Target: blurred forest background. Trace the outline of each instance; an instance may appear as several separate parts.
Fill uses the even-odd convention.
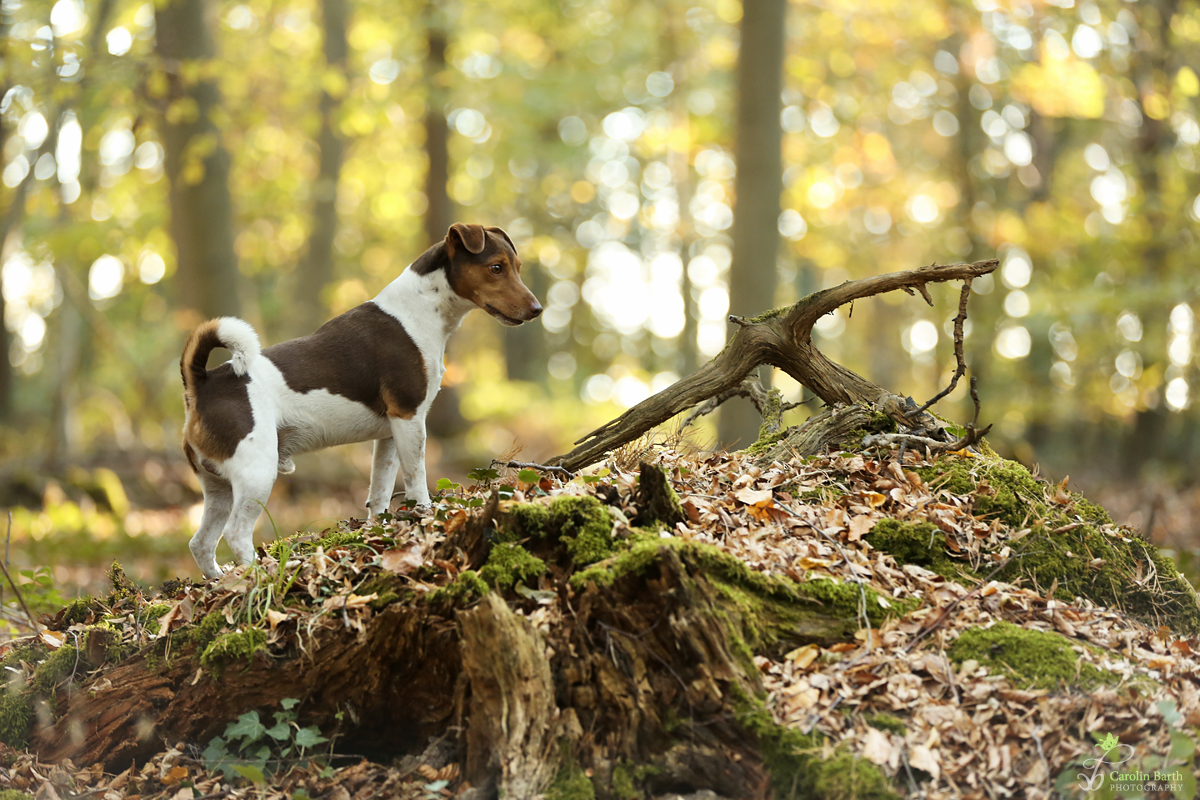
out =
[[[375,294],[456,220],[501,225],[512,235],[545,315],[514,331],[472,314],[451,344],[446,385],[430,419],[429,476],[456,479],[508,451],[536,461],[568,450],[573,439],[694,369],[724,346],[728,313],[752,315],[842,281],[927,264],[1000,257],[997,276],[975,281],[966,346],[997,449],[1087,492],[1163,545],[1184,553],[1196,544],[1200,423],[1196,362],[1200,291],[1200,5],[1194,0],[825,0],[658,0],[413,1],[338,0],[3,0],[0,225],[4,325],[0,327],[0,506],[13,509],[9,558],[35,595],[73,594],[116,557],[141,581],[197,573],[184,544],[199,518],[199,490],[178,449],[182,411],[178,357],[187,332],[206,317],[231,313],[250,320],[267,344],[302,334]],[[957,287],[940,287],[936,309],[902,295],[874,299],[821,321],[818,346],[879,385],[925,400],[949,380]],[[266,538],[361,513],[371,455],[367,444],[298,458],[297,474],[280,480],[259,534]],[[700,447],[750,443],[749,404],[731,401],[719,424],[706,419],[691,438]],[[971,411],[962,386],[938,411],[964,421]],[[801,400],[801,387],[777,373],[786,400]]]

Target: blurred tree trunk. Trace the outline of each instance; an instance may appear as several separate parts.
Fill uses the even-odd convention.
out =
[[[689,33],[686,24],[687,6],[671,3],[666,7],[664,24],[665,34],[664,48],[669,61],[669,70],[677,89],[672,92],[668,106],[672,130],[678,133],[668,141],[667,164],[676,193],[679,219],[676,231],[680,245],[680,256],[684,266],[680,287],[684,305],[684,327],[680,335],[677,362],[673,367],[681,376],[694,372],[699,365],[697,338],[699,313],[696,299],[692,297],[693,286],[687,270],[691,247],[697,239],[690,208],[694,190],[691,172],[692,131],[686,92],[682,90],[690,77],[688,59],[695,49],[683,45],[680,40]]]
[[[0,273],[0,422],[7,421],[12,414],[13,374],[10,358],[11,338],[6,325],[7,309],[3,291],[3,279]],[[5,208],[0,224],[0,266],[8,253],[8,235],[12,227],[19,194],[23,205],[23,189],[20,185],[14,191],[9,206]],[[10,26],[0,15],[0,63],[8,64],[9,54],[8,37]],[[0,114],[0,153],[4,150],[10,132],[5,123],[4,117]],[[5,96],[11,87],[11,80],[7,74],[0,88],[0,97]]]
[[[454,219],[453,205],[448,193],[449,167],[448,140],[449,134],[445,111],[447,96],[446,48],[447,38],[441,12],[436,5],[430,4],[426,9],[427,40],[428,46],[425,75],[427,94],[425,117],[426,149],[429,165],[426,177],[425,191],[428,203],[425,219],[426,244],[431,245],[443,240]]]
[[[155,6],[156,48],[167,85],[161,129],[165,155],[165,171],[169,181],[170,231],[177,250],[177,286],[181,303],[207,317],[240,314],[238,262],[234,247],[233,211],[228,182],[232,162],[213,117],[221,99],[216,81],[199,68],[212,62],[216,54],[209,17],[210,4],[204,0],[173,0]]]
[[[1137,138],[1133,142],[1133,163],[1136,174],[1139,205],[1130,210],[1144,221],[1148,235],[1143,238],[1138,256],[1134,260],[1140,267],[1130,271],[1127,280],[1141,285],[1130,288],[1149,298],[1157,296],[1161,308],[1145,307],[1138,309],[1143,320],[1162,323],[1180,298],[1176,293],[1155,290],[1170,285],[1168,272],[1169,240],[1178,235],[1178,226],[1168,219],[1163,209],[1161,163],[1168,156],[1174,144],[1174,137],[1167,121],[1148,114],[1145,105],[1139,100],[1142,121]],[[1168,64],[1169,52],[1164,44],[1170,36],[1171,22],[1177,10],[1177,0],[1154,0],[1139,6],[1139,32],[1132,52],[1131,73],[1143,99],[1160,89],[1163,75],[1174,75],[1178,66]],[[1155,407],[1138,409],[1133,426],[1126,426],[1120,461],[1127,476],[1136,478],[1149,463],[1161,457],[1169,411],[1161,400]],[[1146,368],[1153,366],[1156,358],[1142,351]]]
[[[744,4],[739,52],[735,203],[732,262],[729,279],[731,314],[749,315],[758,309],[774,307],[779,243],[778,223],[782,185],[782,132],[780,117],[787,0],[760,0]],[[720,411],[718,441],[727,446],[739,441],[744,447],[757,439],[760,418],[750,403],[740,398],[725,404]]]
[[[317,141],[319,156],[318,173],[312,189],[313,200],[312,221],[307,251],[298,266],[294,300],[295,313],[290,321],[293,336],[304,335],[313,331],[325,321],[327,312],[321,293],[334,277],[334,239],[338,224],[337,204],[338,187],[345,147],[344,139],[338,133],[337,117],[347,85],[347,35],[348,9],[346,0],[322,0],[324,35],[325,78],[319,103],[320,120]]]

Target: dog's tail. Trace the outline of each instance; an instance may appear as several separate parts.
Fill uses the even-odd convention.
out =
[[[186,342],[181,360],[181,373],[187,397],[194,397],[195,388],[206,380],[208,372],[206,368],[208,356],[214,348],[223,347],[231,351],[232,355],[230,366],[237,376],[245,375],[250,363],[262,352],[257,333],[246,321],[233,317],[223,317],[207,321],[194,330]]]

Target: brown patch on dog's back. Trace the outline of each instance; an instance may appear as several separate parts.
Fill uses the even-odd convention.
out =
[[[263,353],[280,371],[292,392],[303,393],[323,389],[364,405],[380,416],[411,418],[425,398],[427,389],[424,360],[417,346],[399,321],[369,301],[326,323],[313,335],[296,339],[266,348]]]

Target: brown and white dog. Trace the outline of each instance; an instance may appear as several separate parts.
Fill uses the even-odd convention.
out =
[[[510,238],[499,228],[455,223],[442,241],[430,248],[373,299],[328,322],[311,335],[261,349],[255,330],[241,319],[226,317],[205,322],[189,336],[181,361],[185,407],[183,449],[204,490],[203,522],[189,543],[191,551],[206,578],[222,575],[214,554],[222,534],[241,564],[254,560],[253,530],[278,474],[294,471],[291,455],[340,444],[375,440],[367,507],[369,516],[388,510],[399,470],[403,475],[406,498],[424,506],[430,503],[425,470],[426,415],[443,379],[445,345],[468,311],[478,306],[509,327],[537,318],[543,308],[519,278],[520,261]],[[205,368],[210,351],[219,346],[231,350],[232,360],[210,371]]]

